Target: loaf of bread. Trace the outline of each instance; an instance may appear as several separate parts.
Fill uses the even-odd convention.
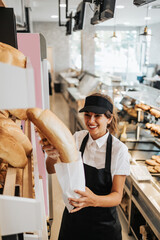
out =
[[[36,108],[32,108],[27,110],[27,115],[29,120],[31,120],[34,124],[40,131],[43,134],[50,144],[54,146],[58,151],[60,155],[60,160],[65,163],[74,161],[78,160],[78,153],[74,139],[70,131],[65,125],[54,113],[49,110],[44,110]]]
[[[7,118],[9,117],[9,112],[6,110],[0,110],[0,114],[2,114],[0,116],[3,115]]]
[[[0,62],[6,63],[20,67],[25,68],[26,66],[26,58],[22,52],[21,52],[17,49],[7,44],[0,42]]]
[[[27,136],[26,136],[18,125],[10,119],[6,119],[2,118],[1,120],[0,118],[0,128],[5,129],[8,133],[9,134],[17,140],[23,147],[25,151],[27,156],[31,154],[32,150],[32,145],[30,141]]]
[[[27,159],[24,148],[23,147],[19,142],[6,131],[4,129],[0,128],[0,158],[3,159],[11,165],[11,166],[15,167],[24,168],[27,163]]]
[[[157,110],[152,108],[151,110],[150,108],[150,113],[157,118],[159,118],[160,116],[160,111]]]
[[[11,115],[16,117],[18,119],[23,120],[27,120],[27,118],[26,109],[10,109],[12,110],[8,110],[8,111]]]

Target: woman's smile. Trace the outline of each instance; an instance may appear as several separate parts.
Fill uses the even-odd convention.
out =
[[[91,112],[85,112],[84,117],[85,124],[92,138],[95,140],[101,137],[106,134],[107,130],[107,126],[111,121],[111,119],[109,119],[103,114],[98,114]]]

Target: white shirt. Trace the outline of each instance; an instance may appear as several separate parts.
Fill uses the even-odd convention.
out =
[[[96,140],[93,140],[89,133],[89,138],[87,143],[85,149],[83,156],[83,162],[98,169],[105,168],[105,158],[106,150],[107,140],[109,133],[108,131],[105,135],[100,138]],[[129,160],[130,156],[128,152],[128,149],[125,144],[120,141],[116,137],[112,136],[112,147],[111,166],[111,170],[112,180],[115,174],[116,175],[129,175],[130,173],[130,164]],[[76,143],[78,149],[80,149],[81,144],[85,136],[86,136],[88,132],[87,130],[83,130],[75,133],[74,136]]]

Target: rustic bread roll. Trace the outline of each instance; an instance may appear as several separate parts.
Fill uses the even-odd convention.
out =
[[[45,110],[34,108],[32,108],[27,110],[27,115],[29,119],[33,122],[40,131],[47,139],[49,143],[55,147],[58,151],[60,155],[60,160],[63,162],[70,162],[78,160],[78,153],[74,139],[70,131],[69,130],[59,118],[53,113],[49,110]]]
[[[3,114],[7,119],[9,116],[9,112],[6,110],[0,110],[0,114]]]
[[[26,66],[26,58],[22,52],[21,52],[17,49],[7,44],[0,42],[0,62],[6,63],[20,67],[25,68]]]
[[[7,131],[0,129],[0,158],[3,159],[11,165],[11,166],[15,167],[24,168],[27,163],[27,159],[23,146],[13,137],[9,134],[8,133]]]
[[[12,110],[8,110],[10,114],[21,120],[27,120],[27,118],[26,109],[10,109]]]
[[[0,119],[0,128],[5,129],[8,133],[9,134],[15,138],[23,147],[25,151],[27,156],[31,154],[32,150],[32,145],[29,139],[28,138],[23,132],[19,126],[17,126],[17,124],[10,119],[2,119],[4,118]]]
[[[160,111],[157,110],[152,108],[151,110],[150,108],[150,113],[157,118],[159,118],[160,116]]]

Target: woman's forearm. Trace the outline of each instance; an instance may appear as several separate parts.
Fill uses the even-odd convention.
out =
[[[112,207],[117,206],[121,203],[122,197],[120,193],[116,192],[113,192],[107,195],[103,196],[96,195],[95,198],[95,207]]]

